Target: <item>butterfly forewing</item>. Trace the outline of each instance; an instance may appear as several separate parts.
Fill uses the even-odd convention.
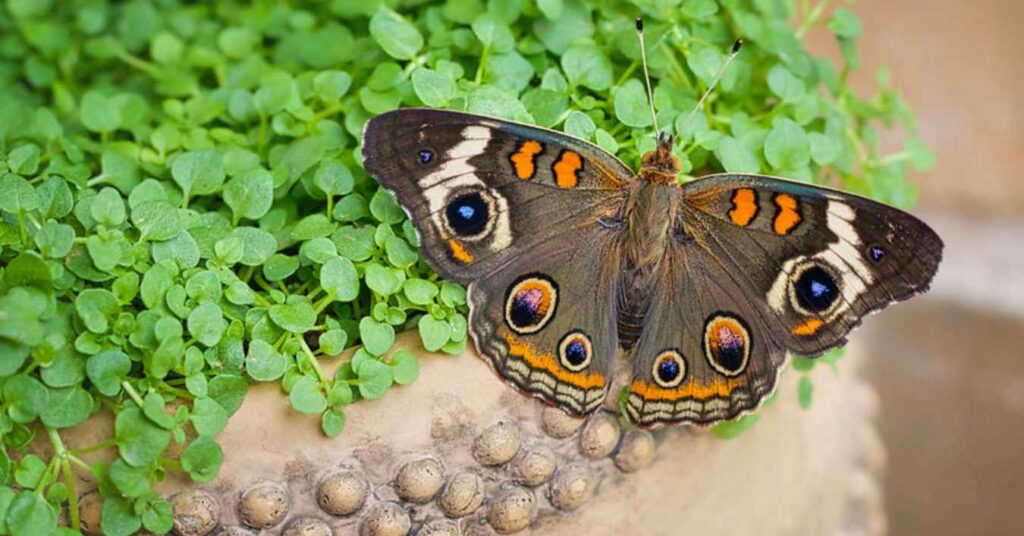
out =
[[[574,229],[620,210],[622,187],[630,177],[629,170],[616,159],[585,142],[546,130],[463,113],[426,109],[402,109],[372,118],[365,130],[363,151],[366,169],[397,196],[419,231],[426,259],[446,278],[466,283],[492,272],[517,255],[547,241],[574,234]]]

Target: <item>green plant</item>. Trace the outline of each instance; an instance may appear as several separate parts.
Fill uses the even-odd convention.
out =
[[[848,9],[819,2],[677,0],[603,1],[599,9],[574,0],[451,0],[435,6],[419,2],[187,3],[170,0],[7,1],[0,19],[0,432],[0,531],[33,536],[53,532],[60,506],[68,506],[68,526],[80,527],[73,470],[92,471],[105,497],[101,524],[108,535],[169,531],[172,508],[152,487],[168,471],[185,471],[198,483],[213,479],[223,456],[215,439],[254,382],[279,382],[297,411],[320,415],[325,435],[341,433],[349,403],[381,397],[391,385],[414,381],[419,367],[407,349],[391,350],[396,330],[417,328],[427,350],[458,353],[466,346],[465,293],[461,287],[438,280],[415,253],[415,234],[398,205],[362,171],[358,148],[362,125],[375,114],[406,105],[449,107],[541,124],[590,139],[634,164],[653,143],[631,19],[644,13],[659,122],[669,131],[679,128],[736,37],[748,43],[700,114],[677,139],[686,178],[714,170],[757,171],[840,185],[905,207],[914,192],[904,179],[908,164],[926,166],[929,153],[914,138],[897,154],[880,154],[875,129],[899,121],[913,134],[913,118],[882,72],[879,96],[861,99],[845,83],[856,62],[857,20]],[[70,451],[60,433],[101,410],[115,415],[115,437]],[[839,39],[846,62],[841,68],[807,54],[800,43],[806,30],[826,23]],[[364,346],[330,378],[318,361],[357,343]],[[108,446],[118,448],[115,462],[89,465],[81,457]],[[48,459],[26,453],[26,447],[43,434],[52,446]],[[169,455],[171,442],[183,445],[180,456]]]

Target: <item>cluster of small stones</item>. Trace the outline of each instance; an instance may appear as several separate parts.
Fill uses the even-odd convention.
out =
[[[614,467],[627,474],[648,466],[654,458],[655,442],[650,432],[636,429],[622,430],[617,417],[602,411],[585,420],[570,416],[555,408],[545,407],[539,420],[547,441],[525,441],[519,426],[513,422],[500,422],[488,427],[476,436],[472,446],[472,455],[481,468],[464,467],[447,473],[441,461],[430,456],[406,462],[398,468],[390,487],[398,501],[377,499],[391,494],[376,492],[362,472],[354,469],[338,470],[321,479],[315,491],[316,505],[325,518],[297,514],[289,519],[294,504],[288,486],[281,482],[263,481],[251,485],[238,496],[237,511],[238,526],[222,524],[219,500],[207,490],[193,489],[173,496],[174,517],[173,534],[180,536],[242,536],[273,531],[285,536],[333,536],[332,524],[342,520],[345,527],[358,527],[359,536],[399,536],[409,534],[417,524],[417,536],[461,535],[463,526],[485,524],[498,534],[511,534],[525,530],[538,516],[540,493],[556,511],[571,512],[583,506],[593,495],[598,477],[593,463],[610,457]],[[80,503],[83,534],[100,535],[101,497],[94,491],[84,494]],[[576,454],[564,455],[569,459],[560,464],[553,445],[562,445],[573,436],[577,437]],[[429,504],[435,505],[441,516],[422,515]]]

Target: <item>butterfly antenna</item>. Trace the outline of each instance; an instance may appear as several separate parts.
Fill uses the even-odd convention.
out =
[[[731,51],[726,60],[715,76],[711,83],[693,109],[687,117],[682,127],[678,132],[680,135],[686,131],[697,112],[701,109],[705,101],[716,86],[732,62],[738,54],[743,44],[743,39],[737,39],[732,46]]]
[[[652,117],[653,124],[656,134],[660,133],[654,105],[652,89],[649,75],[645,44],[644,39],[644,29],[642,17],[637,17],[636,22],[636,27],[639,43],[648,100]]]

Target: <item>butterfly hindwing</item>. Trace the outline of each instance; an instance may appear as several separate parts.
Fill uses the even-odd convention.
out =
[[[581,140],[548,130],[465,113],[428,109],[405,108],[373,117],[365,128],[363,153],[366,169],[395,194],[418,229],[425,258],[443,277],[465,283],[489,274],[536,245],[563,236],[572,236],[581,225],[595,223],[598,216],[613,214],[622,206],[622,188],[633,173],[613,156]]]
[[[632,422],[645,427],[678,422],[705,424],[732,418],[755,407],[774,390],[778,372],[783,363],[784,351],[763,317],[737,282],[721,269],[707,252],[681,244],[673,244],[661,262],[641,335],[632,350],[633,374],[627,389],[625,409]]]
[[[618,232],[598,228],[589,228],[576,235],[571,241],[551,241],[526,256],[519,257],[509,265],[486,279],[473,282],[469,285],[470,329],[478,350],[499,375],[522,391],[552,403],[573,414],[583,415],[596,410],[604,399],[618,345],[614,309],[620,257]]]
[[[702,350],[684,358],[694,374],[690,379],[706,386],[730,382],[729,376],[714,367],[699,367],[710,362],[709,342],[717,338],[730,343],[749,337],[750,360],[744,373],[747,384],[765,383],[773,387],[786,350],[811,357],[845,342],[846,335],[868,314],[927,289],[941,258],[942,242],[928,226],[905,212],[858,196],[769,177],[725,174],[697,180],[683,186],[684,204],[679,223],[680,246],[667,256],[680,255],[675,274],[663,273],[660,286],[682,276],[678,297],[690,292],[694,299],[682,298],[651,312],[634,354],[634,381],[652,381],[660,346],[670,343],[672,329],[680,330],[692,346],[695,335],[700,337]],[[633,418],[646,425],[667,421],[706,422],[734,417],[753,406],[747,398],[750,391],[730,388],[727,408],[715,415],[704,407],[703,416],[688,416],[684,409],[702,402],[696,392],[677,387],[676,413],[671,416],[650,410],[654,398],[634,389],[631,393]],[[744,330],[726,322],[714,327],[710,322],[712,309],[739,314]],[[651,329],[657,315],[672,318],[669,325]],[[704,330],[697,334],[685,322],[697,322]],[[756,394],[756,403],[771,391]]]

